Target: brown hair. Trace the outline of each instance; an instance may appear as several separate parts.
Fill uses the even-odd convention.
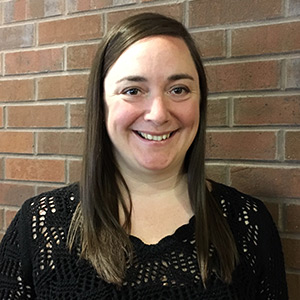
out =
[[[180,22],[162,15],[151,13],[145,13],[128,18],[115,25],[102,40],[94,61],[89,80],[86,108],[85,147],[83,159],[83,166],[80,188],[80,202],[74,214],[68,236],[68,243],[71,250],[77,236],[80,236],[81,250],[81,256],[91,262],[100,276],[106,281],[120,285],[124,279],[127,264],[132,256],[132,248],[128,233],[130,229],[131,205],[127,209],[121,190],[120,183],[125,189],[130,200],[130,192],[117,166],[112,149],[112,144],[109,138],[105,124],[104,95],[104,80],[110,68],[119,57],[129,46],[146,37],[158,35],[166,35],[181,38],[186,44],[189,49],[198,73],[200,90],[200,124],[195,138],[186,155],[184,163],[184,170],[187,174],[189,196],[192,208],[195,214],[195,234],[198,259],[202,278],[204,285],[212,268],[218,268],[220,277],[226,282],[230,282],[237,258],[237,252],[233,236],[219,206],[211,195],[206,186],[204,159],[205,159],[205,138],[207,95],[207,86],[205,73],[198,50],[191,36],[186,29]],[[212,244],[215,249],[220,263],[212,263],[209,259],[209,249]],[[121,227],[119,220],[119,203],[121,203],[124,212],[126,223]]]

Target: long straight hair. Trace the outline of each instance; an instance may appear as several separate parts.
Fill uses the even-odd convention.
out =
[[[133,16],[122,21],[111,29],[101,42],[90,73],[86,107],[85,146],[83,157],[82,174],[80,185],[80,202],[74,214],[70,227],[68,237],[68,243],[70,250],[79,239],[81,249],[81,257],[90,261],[102,279],[120,286],[125,278],[126,269],[130,263],[133,251],[129,236],[131,225],[131,214],[132,204],[129,190],[123,177],[118,168],[113,152],[113,148],[107,132],[105,121],[104,92],[104,80],[110,68],[127,48],[139,40],[151,36],[166,35],[182,39],[188,47],[196,67],[199,76],[200,96],[199,103],[200,121],[196,136],[186,155],[183,168],[188,177],[188,189],[191,206],[195,215],[195,234],[198,262],[203,283],[205,284],[213,268],[218,270],[219,275],[222,280],[229,283],[238,258],[237,250],[233,236],[219,205],[208,190],[206,185],[205,170],[205,142],[207,95],[207,85],[205,73],[198,49],[191,36],[186,29],[180,22],[162,15],[151,13],[146,13]],[[215,248],[219,263],[210,262],[209,252],[211,245]],[[120,203],[125,216],[125,223],[121,227],[119,217],[119,207]],[[131,206],[126,206],[124,196],[120,190],[125,190]]]

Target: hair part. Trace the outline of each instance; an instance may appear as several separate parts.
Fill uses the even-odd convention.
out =
[[[102,40],[93,63],[89,79],[86,108],[85,144],[82,167],[82,176],[80,184],[80,202],[73,216],[68,235],[68,245],[70,249],[75,245],[78,235],[81,248],[81,257],[89,260],[96,270],[101,278],[108,282],[121,285],[125,277],[126,270],[131,261],[133,250],[128,234],[131,228],[131,214],[132,204],[129,190],[126,183],[119,170],[112,149],[112,144],[108,135],[105,123],[104,90],[104,80],[110,68],[127,48],[136,42],[147,37],[162,35],[177,37],[183,40],[189,49],[197,70],[199,79],[200,93],[199,105],[200,119],[199,127],[195,138],[186,155],[184,163],[184,171],[187,175],[190,202],[195,215],[195,235],[199,266],[203,283],[207,282],[211,270],[216,267],[209,257],[209,250],[212,244],[217,254],[219,275],[222,280],[229,283],[238,258],[238,254],[232,233],[219,205],[208,190],[206,185],[205,170],[205,142],[207,95],[207,85],[205,73],[198,49],[191,36],[186,29],[180,22],[162,15],[151,13],[145,13],[128,18],[115,25]],[[119,204],[123,208],[126,223],[121,227],[119,217]],[[130,206],[125,205],[125,196],[130,200]],[[125,195],[120,190],[126,190]]]

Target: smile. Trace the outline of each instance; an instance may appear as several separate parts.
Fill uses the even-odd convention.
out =
[[[172,133],[161,135],[153,135],[146,133],[138,131],[137,130],[138,135],[147,140],[160,141],[168,139],[170,137]]]

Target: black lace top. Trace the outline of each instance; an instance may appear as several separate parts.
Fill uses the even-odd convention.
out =
[[[87,261],[79,259],[75,252],[70,254],[66,248],[66,238],[71,218],[78,201],[78,188],[76,184],[40,195],[25,202],[8,229],[0,245],[0,299],[46,299],[50,300],[77,299],[144,299],[212,299],[258,299],[283,300],[288,299],[282,252],[278,233],[270,216],[262,202],[221,184],[213,183],[213,194],[220,204],[234,235],[240,256],[240,262],[233,275],[233,283],[229,285],[225,284],[212,272],[206,289],[202,286],[196,255],[194,233],[194,217],[189,223],[178,228],[175,233],[162,239],[157,245],[146,245],[139,238],[131,237],[135,253],[134,261],[127,271],[127,277],[122,287],[118,288],[101,280],[94,269]]]

